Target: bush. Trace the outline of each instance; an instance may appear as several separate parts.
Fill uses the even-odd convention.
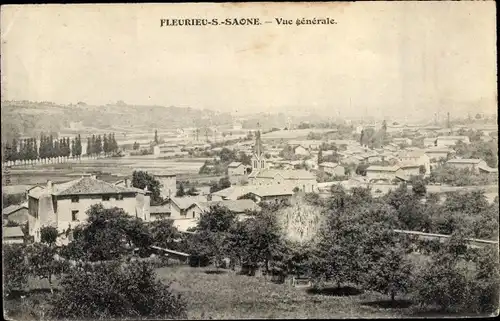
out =
[[[50,226],[43,226],[40,231],[41,241],[43,243],[45,243],[51,245],[55,244],[56,240],[57,240],[58,234],[57,228]]]
[[[55,318],[82,319],[126,318],[143,319],[169,319],[186,317],[186,304],[180,296],[172,293],[169,285],[165,285],[158,281],[151,265],[143,262],[136,262],[125,265],[115,264],[95,265],[90,274],[88,270],[80,271],[76,269],[72,271],[62,281],[62,291],[55,296],[52,302],[51,316]]]

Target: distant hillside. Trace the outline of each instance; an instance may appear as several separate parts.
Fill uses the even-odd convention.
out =
[[[14,137],[23,136],[38,136],[42,132],[58,132],[63,128],[68,127],[71,122],[82,122],[83,127],[90,127],[99,129],[112,130],[116,128],[128,128],[137,130],[166,129],[216,125],[225,125],[233,123],[230,113],[220,113],[212,111],[188,108],[153,106],[135,106],[122,103],[103,106],[89,106],[82,104],[64,106],[51,103],[15,102],[9,102],[2,102],[1,109],[2,130],[1,128],[2,141],[10,140]]]

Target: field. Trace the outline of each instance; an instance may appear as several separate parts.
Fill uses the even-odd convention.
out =
[[[281,139],[288,140],[305,139],[310,132],[317,133],[325,133],[333,130],[331,129],[324,129],[312,128],[310,129],[303,129],[287,130],[283,130],[266,133],[261,135],[263,140],[270,140]]]
[[[213,268],[193,268],[186,266],[174,266],[156,269],[160,280],[167,283],[171,282],[172,289],[183,296],[187,302],[188,319],[274,318],[383,318],[394,318],[409,314],[407,304],[399,302],[406,307],[390,308],[383,308],[388,298],[378,293],[364,292],[348,287],[344,288],[344,297],[337,293],[317,294],[306,288],[295,288],[288,284],[275,284],[268,281],[262,276],[243,276],[229,270],[221,270],[221,274],[212,274]],[[6,310],[14,311],[9,316],[24,320],[33,318],[25,313],[32,310],[39,315],[50,296],[47,288],[48,282],[32,280],[31,284],[36,289],[24,299],[19,298],[5,301]]]
[[[198,161],[194,160],[184,161],[180,159],[172,159],[166,160],[153,157],[143,156],[138,157],[130,157],[84,160],[75,163],[51,164],[20,168],[11,168],[10,173],[11,185],[27,185],[44,184],[49,180],[56,182],[62,182],[67,181],[88,173],[99,173],[100,178],[104,180],[115,181],[125,176],[130,176],[134,170],[141,170],[149,172],[153,174],[161,174],[174,173],[180,176],[193,175],[197,174],[200,167],[204,164],[202,160]]]

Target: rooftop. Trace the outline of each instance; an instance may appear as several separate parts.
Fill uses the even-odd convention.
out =
[[[457,164],[478,164],[483,160],[479,159],[453,159],[451,160],[450,160],[446,163]]]
[[[206,200],[208,199],[204,196],[187,196],[183,197],[173,197],[171,198],[171,202],[175,203],[180,209],[186,209],[188,208],[195,203],[204,202],[208,201]]]
[[[253,200],[247,199],[243,199],[239,200],[231,200],[215,201],[201,202],[196,204],[204,211],[208,210],[214,206],[221,206],[226,208],[230,211],[236,213],[243,213],[248,210],[249,211],[253,211],[260,210],[260,208]]]
[[[401,167],[397,166],[385,166],[371,165],[365,170],[370,171],[382,171],[391,172],[395,172]]]
[[[230,168],[236,168],[240,166],[241,165],[243,164],[240,162],[232,162],[227,166]]]
[[[13,227],[3,227],[3,236],[4,238],[23,237],[24,235],[20,226],[15,226]]]
[[[20,209],[26,209],[28,208],[27,203],[22,203],[24,204],[16,205],[11,205],[3,209],[2,210],[2,215],[8,215],[17,211]]]
[[[281,175],[284,179],[315,179],[315,176],[310,172],[306,170],[301,169],[295,170],[286,170],[268,169],[264,169],[256,173],[255,177],[260,178],[273,178],[277,176],[277,175]]]

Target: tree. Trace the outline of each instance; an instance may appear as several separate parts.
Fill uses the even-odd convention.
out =
[[[153,244],[163,248],[174,249],[176,248],[176,243],[175,241],[180,235],[176,227],[173,226],[173,221],[168,219],[159,219],[161,220],[156,220],[150,223],[150,228],[152,240]]]
[[[108,138],[105,133],[103,136],[103,150],[105,155],[107,155],[110,151],[108,140]]]
[[[40,230],[40,235],[42,244],[43,243],[45,243],[51,246],[55,245],[58,236],[58,232],[56,227],[50,226],[43,226]]]
[[[131,252],[136,247],[143,251],[148,249],[151,244],[151,238],[147,227],[141,219],[129,215],[120,208],[104,208],[102,204],[97,204],[90,207],[87,213],[88,218],[86,224],[81,228],[76,228],[73,232],[73,240],[69,245],[74,248],[67,251],[69,253],[83,254],[87,260],[94,261],[110,260],[118,258],[123,255]]]
[[[425,175],[426,173],[426,169],[424,165],[420,165],[419,168],[419,172],[421,175]]]
[[[424,180],[420,178],[416,177],[412,177],[411,183],[412,187],[412,190],[414,194],[420,197],[424,197],[426,193],[426,186]]]
[[[193,186],[194,187],[190,187],[186,193],[187,195],[191,196],[195,196],[199,194],[199,191]]]
[[[186,192],[185,192],[183,183],[180,183],[179,186],[179,188],[176,193],[176,197],[182,197],[186,195]]]
[[[365,288],[384,293],[390,295],[391,299],[391,304],[394,305],[396,295],[405,293],[409,290],[412,268],[411,264],[406,257],[406,249],[399,243],[390,242],[388,243],[377,243],[381,250],[377,255],[370,258],[369,267],[362,277]]]
[[[67,261],[56,259],[56,248],[42,243],[34,243],[28,247],[28,257],[29,267],[31,274],[42,279],[46,278],[49,282],[50,290],[53,294],[52,281],[52,276],[59,276],[66,270],[68,270],[68,265]]]
[[[134,142],[133,146],[133,150],[138,150],[140,146],[139,144],[140,143]]]
[[[103,149],[102,144],[102,140],[101,135],[98,135],[96,139],[95,146],[95,153],[98,155],[102,153]]]
[[[21,244],[3,244],[3,257],[4,267],[3,271],[4,275],[4,287],[5,295],[8,296],[15,291],[22,291],[26,287],[29,273],[28,266],[25,261],[25,246]]]
[[[93,153],[93,145],[90,137],[88,137],[87,140],[87,146],[86,151],[87,155],[92,155]]]
[[[368,164],[359,164],[356,168],[355,172],[357,175],[366,176],[366,171],[369,166]]]
[[[220,266],[223,256],[228,253],[227,247],[224,246],[231,227],[234,223],[236,218],[235,214],[225,207],[218,206],[214,206],[202,214],[196,228],[196,236],[190,244],[190,253],[199,257],[208,257],[213,264],[218,268]]]
[[[154,136],[154,140],[155,144],[158,144],[159,143],[158,134],[157,130],[155,130]]]
[[[106,265],[99,265],[88,271],[83,268],[73,269],[62,282],[62,291],[55,296],[52,302],[51,316],[58,319],[142,319],[146,318],[155,319],[174,319],[186,317],[186,302],[178,295],[174,295],[169,285],[165,285],[156,279],[156,275],[153,268],[149,264],[135,262],[121,267],[118,262]]]
[[[154,176],[147,173],[143,171],[134,171],[132,177],[132,186],[141,189],[147,187],[151,194],[151,205],[161,204],[163,200],[161,196],[161,190],[162,184]]]

